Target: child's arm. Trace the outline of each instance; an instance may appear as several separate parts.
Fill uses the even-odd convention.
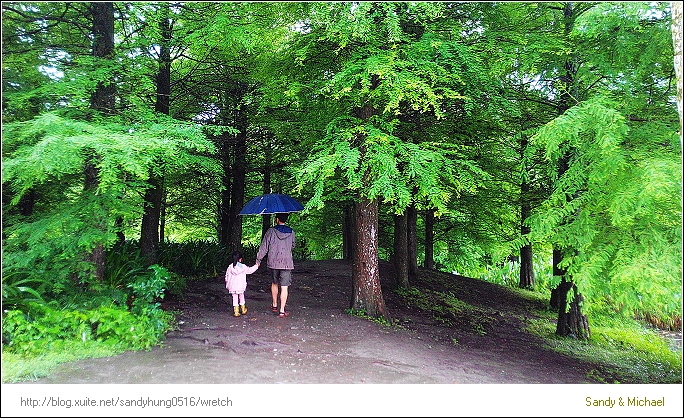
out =
[[[251,274],[256,271],[259,267],[260,264],[258,263],[256,263],[252,266],[247,268],[246,273],[247,274]]]

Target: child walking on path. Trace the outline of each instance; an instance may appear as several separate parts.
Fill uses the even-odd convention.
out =
[[[251,274],[257,270],[260,263],[257,263],[251,267],[242,264],[242,255],[239,251],[235,251],[232,256],[232,262],[227,269],[225,276],[226,288],[232,295],[232,299],[234,314],[235,318],[247,313],[247,309],[245,303],[246,278],[246,274]]]

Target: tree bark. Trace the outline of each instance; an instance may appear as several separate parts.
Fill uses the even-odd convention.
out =
[[[353,284],[351,308],[364,311],[371,317],[383,317],[390,321],[389,311],[387,311],[382,293],[379,275],[378,244],[378,203],[376,198],[372,200],[359,193],[355,203],[355,222],[352,279]],[[355,110],[356,116],[363,120],[367,120],[378,112],[369,104]],[[355,142],[360,145],[361,160],[365,158],[364,138],[361,133],[356,135]],[[377,76],[373,76],[371,88],[376,88],[380,81]],[[364,184],[370,183],[370,171],[365,171],[364,176]]]
[[[435,213],[434,209],[429,209],[425,211],[425,254],[424,267],[427,269],[434,269],[434,213]]]
[[[107,59],[111,59],[114,51],[114,12],[113,3],[109,2],[91,2],[90,7],[93,23],[92,33],[93,37],[93,46],[92,53],[94,57]],[[91,94],[90,107],[104,113],[113,113],[115,108],[116,92],[116,85],[111,80],[107,81],[99,81],[94,92]]]
[[[115,221],[115,229],[117,237],[117,244],[122,244],[125,242],[125,238],[124,227],[123,228],[124,221],[123,217],[119,216],[118,216]]]
[[[84,170],[85,176],[84,187],[83,189],[85,193],[90,193],[95,194],[99,185],[99,169],[98,167],[99,157],[92,148],[87,154],[85,158],[85,166]],[[99,238],[98,241],[86,256],[86,260],[92,265],[94,278],[101,283],[104,280],[106,256],[103,244]],[[99,206],[95,213],[91,213],[89,221],[93,223],[94,227],[100,230],[103,237],[106,229],[106,219],[105,208]]]
[[[165,235],[166,213],[166,194],[162,191],[162,203],[160,211],[160,215],[159,236],[159,243],[163,243],[165,239]],[[164,185],[162,185],[162,189],[164,189]]]
[[[588,323],[581,311],[581,295],[577,292],[575,284],[567,276],[567,272],[559,267],[563,259],[563,250],[559,248],[553,248],[553,264],[554,275],[561,276],[561,281],[557,288],[552,291],[551,302],[552,307],[555,301],[558,305],[558,317],[556,334],[565,336],[570,334],[568,327],[577,331],[574,335],[578,338],[587,339],[589,334]],[[564,64],[565,74],[565,87],[560,94],[558,110],[560,115],[572,107],[577,99],[576,93],[577,89],[576,80],[576,74],[578,66],[575,61],[574,54],[571,54]],[[564,10],[564,35],[568,38],[577,17],[573,3],[565,3]],[[558,173],[559,179],[566,172],[569,166],[571,152],[569,151],[560,159]],[[573,300],[578,303],[571,309],[567,311],[567,294],[570,289],[574,289],[576,296]],[[580,324],[587,323],[586,333],[582,331],[573,324]]]
[[[345,203],[342,230],[343,228],[342,234],[343,240],[342,245],[343,247],[342,256],[344,260],[351,260],[353,252],[353,246],[354,240],[353,236],[354,228],[354,208],[353,204]]]
[[[386,309],[380,285],[378,255],[378,205],[377,200],[370,200],[361,196],[355,206],[355,250],[353,254],[353,265],[352,276],[353,288],[351,308],[356,310],[363,311],[370,317],[383,317],[389,320],[389,314]]]
[[[239,213],[244,205],[245,195],[246,157],[247,146],[246,123],[244,129],[238,134],[235,151],[232,188],[231,191],[231,206],[228,214],[230,232],[228,244],[231,251],[241,250],[242,230],[242,220]]]
[[[575,284],[567,281],[563,278],[557,289],[558,295],[559,313],[556,331],[556,335],[563,336],[570,336],[579,339],[586,340],[590,337],[590,332],[587,317],[581,313],[581,304],[583,299],[582,295],[578,293],[577,288]],[[568,294],[572,289],[574,297],[568,305]]]
[[[92,53],[95,58],[111,59],[114,51],[114,12],[113,3],[99,3],[95,2],[89,4],[93,25],[92,29],[93,41]],[[115,107],[116,93],[116,88],[113,82],[100,81],[91,96],[90,107],[103,113],[113,113]],[[100,158],[93,149],[86,151],[84,163],[84,193],[96,193],[99,183],[99,172],[98,163]],[[102,282],[104,278],[106,260],[105,256],[104,243],[100,241],[96,243],[86,256],[86,260],[92,263],[94,276],[97,281]],[[101,230],[103,238],[106,230],[106,208],[100,208],[99,213],[93,213],[92,221],[97,229]]]
[[[228,245],[230,237],[230,207],[231,203],[230,198],[232,186],[232,166],[230,162],[230,156],[231,152],[229,145],[230,141],[228,132],[223,132],[220,137],[220,152],[222,171],[222,189],[220,199],[219,211],[218,240],[221,245]]]
[[[394,283],[397,288],[409,288],[408,258],[408,244],[407,221],[407,214],[396,215],[396,214],[393,216],[394,220],[394,235],[393,268],[395,283]]]
[[[406,209],[407,225],[408,242],[407,240],[408,250],[407,256],[408,262],[408,273],[409,277],[418,277],[417,246],[417,211],[414,204],[412,204]]]
[[[150,168],[147,189],[144,196],[143,205],[143,214],[141,226],[140,247],[141,254],[145,259],[147,266],[158,263],[158,251],[160,234],[159,229],[163,196],[163,175]],[[156,96],[155,111],[166,115],[170,115],[171,71],[171,65],[170,46],[172,31],[171,24],[168,17],[169,5],[165,5],[160,19],[159,26],[161,35],[160,54],[158,61],[158,70],[156,78]]]
[[[35,202],[37,197],[37,193],[36,193],[34,188],[31,188],[21,197],[17,205],[19,213],[23,216],[31,216],[33,213]]]
[[[140,247],[141,256],[145,258],[146,265],[149,266],[158,263],[159,227],[162,196],[161,177],[152,173],[152,170],[148,182],[148,187],[145,193],[143,202],[144,208],[141,226]]]
[[[531,244],[526,244],[520,250],[520,274],[519,287],[528,289],[532,289],[534,285],[533,256],[532,248]],[[522,236],[530,234],[530,228],[524,224],[527,219],[531,214],[531,205],[529,199],[530,184],[526,178],[527,167],[523,167],[523,174],[521,184],[521,204],[520,231]],[[528,138],[523,134],[520,144],[520,156],[523,161],[523,156],[525,151],[528,146]]]
[[[271,149],[272,147],[271,142],[272,138],[269,134],[268,140],[269,142],[265,148],[264,154],[265,158],[265,164],[263,170],[263,181],[262,185],[263,194],[270,194],[272,186],[271,177],[271,162],[272,158],[271,153]],[[271,215],[262,215],[262,238],[271,225]]]

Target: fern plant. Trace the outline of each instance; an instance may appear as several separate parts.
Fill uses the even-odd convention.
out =
[[[672,143],[665,130],[661,137],[651,138],[635,137],[622,116],[605,100],[593,99],[576,106],[541,129],[533,139],[533,146],[543,149],[551,167],[555,167],[562,155],[571,154],[567,170],[560,178],[550,171],[556,187],[550,197],[528,221],[533,233],[517,243],[533,241],[573,250],[563,259],[563,265],[584,296],[587,312],[597,305],[608,303],[617,312],[632,316],[636,312],[649,312],[667,317],[680,314],[682,301],[681,288],[682,266],[682,215],[680,202],[682,191],[682,160],[673,152],[652,153],[647,151],[652,144]]]

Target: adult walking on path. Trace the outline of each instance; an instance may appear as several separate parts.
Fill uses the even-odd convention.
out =
[[[272,280],[271,287],[272,302],[271,309],[274,313],[278,313],[281,318],[287,317],[289,313],[286,309],[288,294],[288,289],[292,282],[292,273],[294,266],[292,251],[295,245],[295,232],[286,224],[288,217],[288,213],[276,213],[276,225],[268,229],[264,235],[256,257],[256,262],[260,265],[264,257],[267,257],[267,266],[270,271]]]

